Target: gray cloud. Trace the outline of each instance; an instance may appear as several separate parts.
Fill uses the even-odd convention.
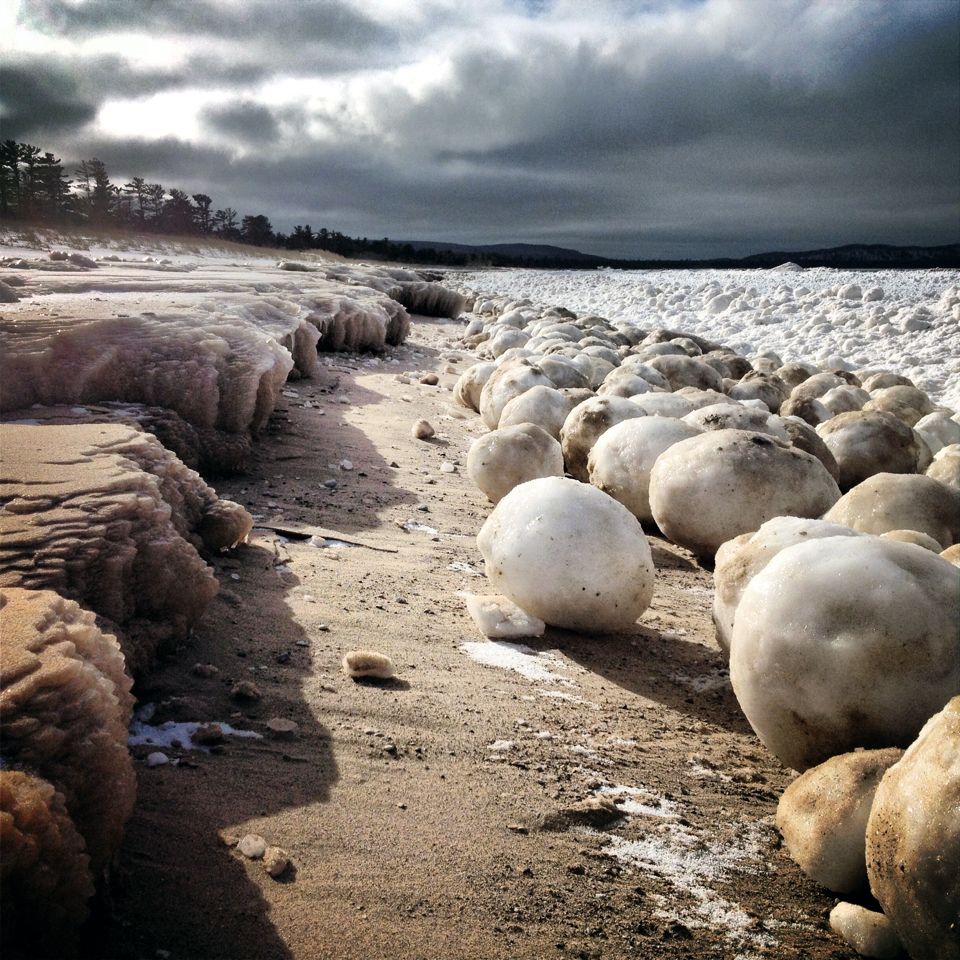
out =
[[[419,36],[407,22],[386,29],[344,3],[257,2],[229,6],[209,0],[184,5],[167,0],[131,5],[92,0],[80,5],[50,1],[30,7],[50,34],[99,36],[134,28],[175,36],[207,36],[234,43],[230,50],[196,51],[176,70],[143,70],[115,58],[19,60],[17,85],[3,84],[25,129],[51,132],[47,145],[75,157],[98,155],[121,177],[137,174],[212,195],[215,203],[268,214],[283,229],[303,221],[367,235],[483,242],[518,240],[559,243],[620,256],[699,256],[854,242],[946,243],[960,238],[960,90],[960,6],[949,0],[815,4],[804,1],[675,4],[669,30],[648,4],[608,3],[602,20],[541,3],[465,13],[460,27],[438,0],[434,25]],[[231,98],[200,109],[201,128],[217,142],[196,143],[168,135],[148,141],[92,133],[87,123],[100,102],[162,90],[230,88]],[[256,85],[277,74],[303,77],[305,96],[279,105],[259,100]],[[316,78],[340,78],[339,99],[317,98]],[[434,57],[411,78],[405,69]]]

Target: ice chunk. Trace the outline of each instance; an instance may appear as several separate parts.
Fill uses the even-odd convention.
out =
[[[478,595],[459,591],[458,595],[464,598],[469,613],[478,627],[485,636],[492,639],[504,639],[542,636],[545,631],[545,622],[528,614],[506,597],[499,595]]]

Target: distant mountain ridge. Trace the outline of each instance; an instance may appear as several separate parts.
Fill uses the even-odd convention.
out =
[[[437,241],[393,241],[418,251],[432,250],[465,254],[480,261],[487,257],[491,266],[538,266],[554,268],[583,268],[606,267],[623,269],[714,268],[742,269],[775,267],[789,262],[804,267],[826,267],[854,269],[911,268],[960,268],[960,243],[937,246],[901,246],[882,244],[849,244],[836,247],[802,251],[779,251],[760,253],[741,258],[713,258],[694,260],[661,259],[639,260],[606,258],[571,249],[544,244],[510,243],[475,245]]]

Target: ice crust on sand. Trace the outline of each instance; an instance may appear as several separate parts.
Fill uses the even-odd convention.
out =
[[[900,761],[886,772],[876,792],[867,827],[866,854],[870,887],[913,960],[956,960],[960,955],[960,768],[960,697],[954,697],[941,711],[929,719]]]
[[[52,592],[2,588],[0,592],[0,618],[4,640],[0,652],[0,721],[3,727],[2,759],[50,782],[63,795],[69,816],[84,840],[94,876],[99,874],[119,847],[123,828],[133,808],[135,781],[126,744],[126,732],[132,709],[131,683],[116,638],[98,629],[93,614]]]
[[[561,477],[533,480],[514,488],[496,507],[477,536],[490,582],[522,609],[550,625],[593,633],[613,632],[629,628],[646,609],[652,597],[654,572],[650,548],[638,522],[623,506],[593,487]]]
[[[460,591],[458,595],[464,599],[468,612],[482,633],[490,639],[503,639],[541,637],[545,631],[545,622],[528,614],[505,596],[497,595],[478,595]]]
[[[241,506],[218,500],[214,491],[149,434],[119,425],[32,426],[0,424],[0,443],[3,447],[0,564],[0,585],[52,590],[78,601],[118,626],[129,670],[135,674],[150,664],[159,647],[186,635],[217,590],[216,581],[197,548],[218,549],[241,540],[250,530],[253,520]]]
[[[0,919],[0,931],[6,949],[22,951],[22,955],[68,956],[81,926],[88,915],[88,902],[95,891],[89,856],[66,807],[64,796],[43,778],[27,772],[0,768],[0,894],[4,907]]]
[[[924,548],[874,536],[825,538],[784,548],[747,584],[736,612],[731,644],[730,679],[741,708],[763,743],[785,764],[801,771],[832,756],[861,747],[907,746],[929,717],[960,691],[960,570]]]

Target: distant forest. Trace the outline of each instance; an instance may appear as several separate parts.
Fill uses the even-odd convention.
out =
[[[241,214],[231,206],[215,208],[213,198],[203,193],[192,194],[135,176],[123,186],[112,182],[105,163],[95,157],[68,171],[54,154],[27,143],[6,140],[0,143],[0,218],[33,224],[122,229],[177,235],[211,236],[242,243],[299,250],[321,249],[348,257],[395,260],[455,266],[516,265],[518,259],[457,251],[424,249],[384,239],[355,238],[323,227],[315,232],[309,224],[296,226],[289,235],[274,230],[268,216],[262,213]]]
[[[319,249],[349,257],[457,267],[530,267],[542,269],[699,269],[704,268],[767,269],[790,261],[804,267],[830,267],[850,269],[917,268],[960,268],[960,243],[934,247],[855,244],[816,250],[767,252],[737,259],[668,260],[610,259],[555,246],[512,243],[484,246],[416,241],[410,242],[352,237],[324,226],[315,232],[309,224],[295,226],[290,234],[275,231],[267,215],[260,213],[241,214],[231,207],[214,208],[212,197],[202,193],[192,194],[135,176],[126,185],[113,184],[105,163],[96,158],[83,161],[68,174],[54,154],[29,144],[7,140],[0,143],[0,219],[34,224],[135,230],[160,234],[210,236],[243,243],[301,251]]]

